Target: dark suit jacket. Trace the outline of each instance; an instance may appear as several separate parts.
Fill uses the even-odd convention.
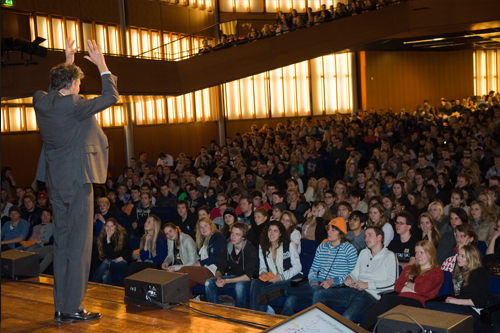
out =
[[[100,97],[88,100],[76,94],[64,96],[57,91],[49,89],[49,92],[39,91],[34,94],[33,99],[37,122],[43,142],[42,149],[37,170],[36,179],[45,182],[49,188],[62,189],[69,189],[82,186],[87,183],[105,183],[107,174],[108,160],[108,143],[107,138],[93,115],[111,106],[118,101],[119,95],[116,84],[117,78],[109,74],[101,75],[102,83],[102,92]]]

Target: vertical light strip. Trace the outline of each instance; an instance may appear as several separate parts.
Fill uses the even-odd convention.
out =
[[[280,81],[281,99],[282,104],[281,109],[281,117],[284,117],[285,115],[285,93],[284,80],[283,75],[284,77],[283,68],[282,66],[280,69]]]
[[[346,61],[346,70],[345,68],[346,74],[345,73],[346,78],[346,82],[345,86],[346,94],[346,102],[347,110],[348,112],[352,112],[351,107],[351,70],[350,53],[346,53],[345,55]]]
[[[293,64],[294,68],[293,85],[293,89],[294,109],[294,115],[297,116],[298,116],[298,93],[297,88],[298,90],[297,83],[297,64]]]
[[[493,85],[494,85],[492,90],[496,90],[494,91],[498,92],[498,87],[497,68],[497,50],[494,50],[493,53],[493,61],[492,67],[493,81]]]
[[[321,110],[323,114],[324,116],[326,111],[325,90],[325,80],[324,61],[324,56],[320,57],[321,71]]]
[[[474,94],[476,97],[477,93],[477,70],[476,72],[477,64],[476,51],[473,51],[473,72],[474,90]]]
[[[334,61],[334,81],[335,81],[334,85],[336,88],[336,108],[335,113],[339,113],[339,96],[338,77],[337,72],[338,74],[337,65],[337,57],[334,53],[333,57]]]
[[[25,121],[25,107],[23,104],[20,109],[19,116],[20,118],[21,130],[24,131],[26,130]]]
[[[255,85],[255,76],[252,75],[251,77],[252,89],[252,102],[253,100],[252,107],[253,105],[252,112],[252,118],[256,119],[256,102]]]
[[[5,132],[9,132],[9,118],[8,111],[8,107],[7,105],[2,108],[2,130],[0,131]]]
[[[481,94],[488,94],[486,82],[487,80],[487,75],[486,77],[487,71],[486,72],[487,67],[486,52],[484,49],[482,52],[482,69],[481,67],[483,81],[482,83],[483,93]]]
[[[237,85],[238,91],[237,89],[238,103],[238,119],[242,119],[242,100],[243,98],[241,94],[241,80],[237,80]]]
[[[264,83],[265,81],[264,89],[265,87],[266,106],[266,118],[269,118],[270,112],[271,99],[270,92],[270,73],[271,72],[267,71],[265,73]]]
[[[311,108],[312,102],[312,82],[310,78],[311,78],[311,61],[309,60],[307,60],[307,72],[306,81],[308,90],[307,107],[308,115],[312,115],[312,106]]]
[[[30,24],[30,28],[31,36],[31,40],[33,40],[35,39],[37,35],[36,34],[36,30],[35,19],[33,15],[31,13],[29,18]],[[2,130],[3,132],[3,128],[2,126]]]

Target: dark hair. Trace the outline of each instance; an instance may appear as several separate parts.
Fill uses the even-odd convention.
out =
[[[58,65],[54,67],[50,70],[49,78],[51,83],[51,89],[58,91],[62,89],[68,89],[72,84],[76,80],[83,79],[84,75],[81,69],[77,66],[73,64],[68,64],[64,63]]]
[[[453,213],[461,220],[462,224],[469,224],[469,219],[468,215],[464,209],[462,208],[452,208],[451,210],[450,208],[449,214]]]
[[[412,229],[414,228],[415,224],[415,217],[411,213],[403,211],[403,212],[398,213],[396,219],[397,217],[401,217],[405,218],[405,220],[406,224],[412,227]]]
[[[187,201],[183,200],[180,200],[178,201],[176,206],[183,205],[184,205],[186,209],[190,206],[188,205]]]
[[[243,222],[237,222],[235,221],[231,226],[231,232],[233,228],[237,228],[241,230],[243,233],[243,238],[245,238],[246,240],[248,233],[248,225]]]
[[[383,244],[385,236],[383,229],[377,226],[370,226],[366,227],[365,232],[369,229],[375,230],[374,231],[377,237],[380,236],[382,236],[382,244]]]
[[[354,210],[356,211],[352,211],[349,216],[349,219],[358,218],[362,224],[363,222],[366,227],[367,223],[368,215],[358,210]]]
[[[338,205],[337,207],[341,206],[345,206],[348,210],[348,211],[352,212],[353,210],[353,209],[350,203],[346,201],[341,201]]]
[[[279,228],[280,234],[278,241],[278,248],[284,244],[286,245],[290,244],[290,238],[288,233],[284,225],[279,221],[275,220],[268,223],[265,227],[260,236],[260,244],[263,256],[266,258],[271,248],[271,242],[269,241],[268,232],[271,226],[275,226]]]
[[[136,185],[134,185],[131,187],[131,191],[137,190],[136,191],[140,192],[141,190],[140,186]]]

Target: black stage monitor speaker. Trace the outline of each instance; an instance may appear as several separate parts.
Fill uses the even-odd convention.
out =
[[[39,276],[40,267],[39,262],[39,255],[34,253],[16,250],[8,250],[10,251],[1,252],[1,274],[12,277],[26,276],[27,277],[34,277]]]
[[[176,273],[153,269],[146,269],[124,279],[124,283],[126,300],[152,303],[161,306],[189,301],[189,297],[188,274]]]
[[[378,317],[379,319],[387,314],[386,318],[381,319],[377,327],[377,333],[410,332],[416,333],[421,332],[420,327],[407,317],[396,313],[400,313],[408,315],[421,325],[427,332],[440,333],[458,333],[473,332],[473,320],[472,316],[468,316],[429,310],[425,309],[400,305]]]

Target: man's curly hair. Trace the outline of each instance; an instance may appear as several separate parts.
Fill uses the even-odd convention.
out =
[[[83,79],[84,75],[81,69],[77,66],[73,64],[68,64],[64,63],[56,66],[51,69],[49,76],[51,84],[51,88],[58,91],[62,89],[68,89],[71,85],[74,80]]]

